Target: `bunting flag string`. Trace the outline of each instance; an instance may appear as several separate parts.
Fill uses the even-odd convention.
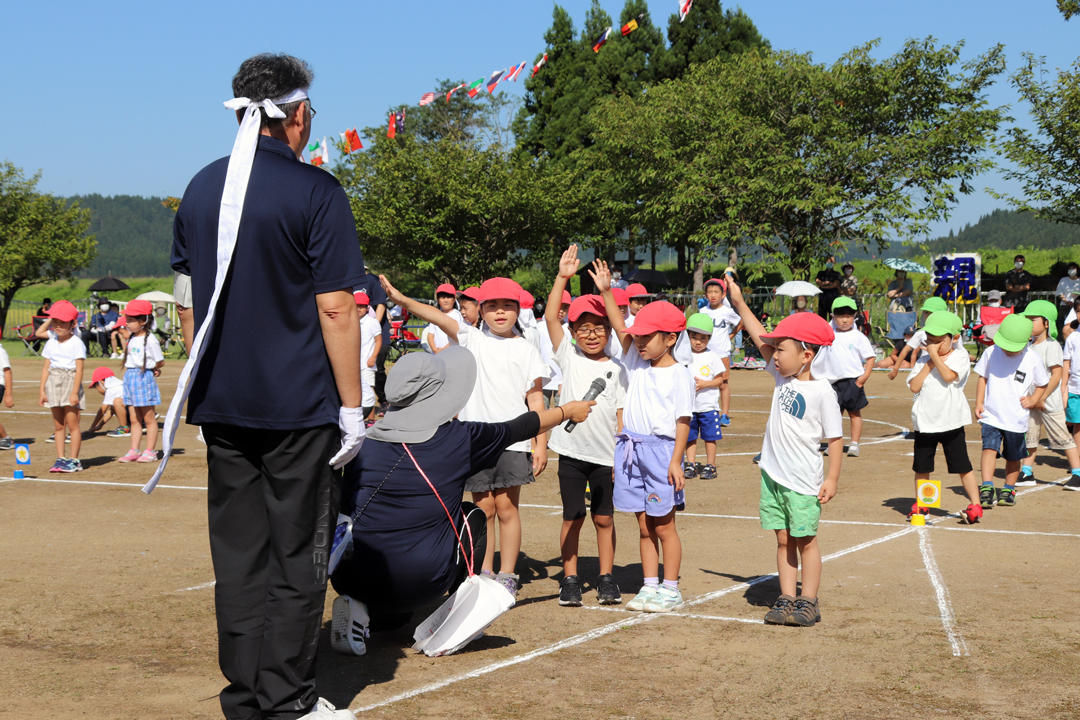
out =
[[[468,94],[470,98],[474,98],[477,94],[481,85],[483,84],[485,78],[481,78],[468,86]]]
[[[391,112],[389,119],[387,135],[387,139],[388,138],[392,139],[396,137],[396,114]]]
[[[424,106],[430,104],[434,101],[435,97],[434,92],[428,92],[423,95],[419,103],[420,106]]]
[[[521,72],[525,67],[528,61],[523,61],[518,65],[513,67],[510,71],[508,75],[505,79],[508,82],[516,82]]]
[[[594,53],[598,53],[602,47],[607,41],[612,31],[613,27],[608,27],[604,32],[600,38],[594,43],[592,48]]]
[[[448,91],[446,94],[446,102],[449,103],[451,97],[454,92],[464,87],[466,87],[464,83],[462,83]]]
[[[547,53],[544,53],[543,56],[539,62],[537,62],[532,71],[530,78],[535,76],[539,71],[544,64],[546,64],[548,57]]]
[[[505,69],[493,72],[489,80],[486,85],[487,90],[489,94],[492,94],[506,71]]]
[[[680,23],[684,21],[686,17],[690,12],[693,0],[679,0],[679,16]]]

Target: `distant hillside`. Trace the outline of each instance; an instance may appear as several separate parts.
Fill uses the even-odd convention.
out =
[[[986,249],[1018,250],[1027,249],[1062,249],[1080,244],[1080,226],[1055,223],[1038,219],[1029,213],[1006,210],[996,210],[988,215],[983,215],[975,225],[969,224],[959,231],[926,243],[926,247],[933,253],[956,252],[975,252]]]
[[[98,246],[96,260],[81,276],[102,276],[108,273],[118,277],[147,276],[161,277],[171,275],[170,258],[174,212],[161,205],[162,198],[129,196],[104,197],[98,194],[69,198],[79,202],[80,206],[93,211],[88,233],[95,234]]]

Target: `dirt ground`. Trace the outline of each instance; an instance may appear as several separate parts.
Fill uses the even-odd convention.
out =
[[[759,472],[750,459],[760,448],[772,383],[764,371],[734,371],[732,424],[720,445],[719,480],[690,480],[687,511],[677,518],[684,547],[682,586],[687,605],[668,617],[597,606],[592,584],[598,571],[594,537],[584,531],[580,574],[588,584],[583,608],[558,607],[559,500],[554,458],[546,473],[522,492],[523,552],[518,568],[524,582],[517,606],[497,621],[484,637],[456,656],[431,659],[410,650],[412,627],[372,638],[366,657],[340,657],[329,650],[329,621],[334,592],[328,590],[319,668],[320,695],[365,717],[422,718],[1040,718],[1080,718],[1080,585],[1080,493],[1063,492],[1058,482],[1067,471],[1064,455],[1043,450],[1035,473],[1041,484],[1020,492],[1016,507],[990,509],[981,525],[962,526],[953,514],[966,505],[957,478],[945,476],[942,455],[935,478],[944,480],[943,508],[926,529],[910,528],[904,514],[913,501],[909,393],[902,380],[872,375],[861,458],[844,458],[839,494],[824,510],[820,541],[826,560],[820,597],[823,621],[812,629],[764,626],[760,619],[779,591],[775,578],[775,540],[757,522]],[[98,435],[84,442],[80,475],[49,475],[56,448],[43,440],[52,432],[51,419],[35,403],[41,361],[14,360],[16,408],[0,410],[8,434],[32,447],[28,480],[14,481],[15,453],[0,453],[0,690],[0,717],[220,718],[211,566],[207,540],[204,447],[185,426],[163,485],[149,497],[138,491],[153,466],[115,463],[130,441]],[[628,601],[642,583],[634,517],[619,514],[616,578]],[[181,365],[171,361],[160,386],[172,387]],[[978,431],[968,430],[969,452],[977,463]]]

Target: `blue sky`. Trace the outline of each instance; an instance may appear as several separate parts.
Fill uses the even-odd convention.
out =
[[[452,2],[245,2],[137,2],[79,3],[42,0],[34,3],[5,3],[0,16],[5,29],[6,69],[0,87],[10,107],[2,122],[7,144],[1,155],[30,172],[42,171],[40,189],[60,195],[86,194],[181,195],[190,177],[206,163],[229,152],[236,130],[235,119],[220,104],[231,97],[230,79],[243,58],[262,51],[288,52],[308,60],[317,74],[310,96],[317,111],[315,135],[333,135],[347,127],[379,125],[392,104],[415,102],[441,78],[476,78],[525,59],[531,63],[542,48],[553,5],[549,2],[476,0]],[[852,47],[880,37],[879,57],[896,52],[906,39],[933,36],[943,43],[966,41],[965,60],[1003,42],[1011,71],[1019,65],[1022,50],[1046,56],[1050,68],[1070,66],[1080,53],[1080,19],[1065,23],[1051,0],[1029,2],[916,0],[888,3],[845,0],[746,0],[740,4],[775,48],[812,52],[818,61],[831,62]],[[981,192],[962,198],[950,221],[935,228],[960,227],[1001,204]],[[989,96],[994,104],[1013,104],[1013,115],[1026,124],[1026,112],[1006,81],[999,81]],[[664,28],[678,0],[651,1],[653,19]],[[566,0],[562,4],[581,28],[590,0]],[[617,22],[623,0],[603,0],[602,5]],[[984,175],[975,185],[1009,189],[999,178]],[[520,83],[500,86],[500,91],[521,95]]]

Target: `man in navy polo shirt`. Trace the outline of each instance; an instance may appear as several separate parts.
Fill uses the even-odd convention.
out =
[[[236,103],[246,103],[239,120],[257,103],[262,119],[235,235],[235,247],[216,307],[210,307],[218,269],[219,217],[226,214],[236,184],[227,185],[241,151],[207,165],[188,185],[174,223],[173,270],[190,276],[196,330],[211,318],[200,365],[190,385],[188,422],[202,427],[207,446],[210,545],[216,580],[215,597],[221,670],[230,684],[219,695],[225,717],[238,719],[353,718],[351,711],[338,711],[316,695],[314,662],[325,598],[329,544],[337,514],[337,475],[329,463],[356,454],[345,420],[360,415],[360,339],[352,290],[366,275],[346,193],[332,174],[297,159],[309,136],[314,112],[306,95],[313,76],[305,62],[286,55],[258,55],[244,62],[232,82]],[[247,126],[254,141],[255,124],[242,124],[238,148]]]

